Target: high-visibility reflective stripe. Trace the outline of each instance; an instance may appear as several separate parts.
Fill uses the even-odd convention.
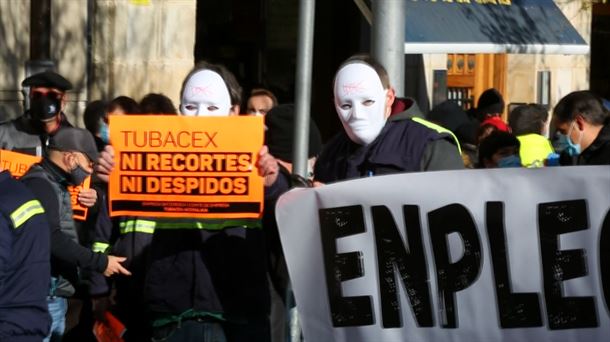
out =
[[[143,220],[130,220],[128,221],[120,222],[119,226],[120,228],[120,233],[123,234],[133,233],[136,232],[149,234],[153,234],[156,226],[157,222],[153,221]]]
[[[412,120],[421,124],[440,133],[446,133],[451,135],[455,142],[457,147],[460,154],[462,153],[461,148],[459,141],[453,132],[446,128],[439,125],[418,117],[413,117]]]
[[[256,219],[216,220],[188,220],[174,219],[174,221],[164,221],[162,218],[157,221],[139,219],[123,221],[119,225],[121,234],[135,233],[136,232],[149,234],[153,234],[156,229],[164,230],[181,229],[210,230],[220,230],[231,227],[258,228],[262,228],[262,224],[260,220]]]
[[[35,215],[44,213],[44,209],[38,200],[30,200],[19,207],[19,208],[12,212],[10,216],[13,223],[15,229],[17,229],[28,220]]]
[[[93,252],[104,253],[109,249],[110,245],[111,244],[100,242],[94,242],[92,248]]]

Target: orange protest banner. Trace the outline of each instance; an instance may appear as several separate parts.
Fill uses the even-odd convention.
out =
[[[85,221],[87,216],[88,208],[82,205],[78,201],[78,195],[81,190],[88,189],[90,188],[91,176],[85,178],[85,179],[81,185],[77,186],[68,186],[68,190],[70,193],[73,212],[73,219],[83,221]]]
[[[3,170],[8,170],[14,178],[19,178],[25,174],[30,167],[34,164],[40,162],[41,157],[34,156],[26,154],[0,149],[0,168]]]
[[[115,166],[109,181],[110,216],[127,215],[165,217],[232,218],[260,218],[263,207],[263,179],[257,173],[256,163],[258,152],[263,144],[264,134],[263,118],[252,116],[216,117],[141,116],[110,116],[111,139],[115,152]]]

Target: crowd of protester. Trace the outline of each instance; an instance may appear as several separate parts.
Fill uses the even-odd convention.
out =
[[[164,94],[150,93],[138,101],[126,96],[89,102],[84,113],[84,129],[73,127],[63,112],[71,82],[51,70],[27,77],[21,85],[29,87],[30,107],[23,115],[0,125],[0,148],[41,157],[18,182],[6,171],[0,172],[0,340],[23,341],[95,340],[92,327],[94,321],[106,321],[109,312],[126,326],[124,341],[281,341],[286,335],[286,310],[294,309],[288,273],[274,215],[275,200],[292,187],[322,186],[326,183],[394,173],[473,168],[523,167],[528,168],[610,164],[610,113],[603,100],[590,91],[575,91],[560,99],[549,116],[548,107],[525,103],[507,112],[503,97],[496,89],[489,89],[480,95],[476,106],[466,111],[454,101],[445,101],[424,114],[413,99],[396,97],[385,68],[368,55],[354,55],[339,66],[333,83],[334,105],[343,129],[323,145],[315,123],[310,122],[308,176],[292,175],[292,149],[295,112],[292,104],[279,104],[274,94],[263,88],[252,89],[247,99],[242,99],[242,89],[234,75],[223,66],[204,62],[198,63],[183,81],[178,107]],[[262,219],[186,219],[128,216],[110,217],[108,211],[108,178],[114,167],[114,151],[110,137],[109,117],[113,115],[137,115],[231,116],[229,115],[265,115],[265,145],[260,149],[256,166],[265,186],[265,210]],[[80,184],[87,177],[92,176],[92,186],[79,194],[78,202],[89,209],[86,221],[74,221],[67,187]],[[198,92],[188,90],[203,87],[210,91]],[[25,289],[15,295],[15,288]]]

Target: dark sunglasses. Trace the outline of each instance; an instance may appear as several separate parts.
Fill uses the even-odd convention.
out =
[[[63,94],[63,93],[57,91],[51,90],[44,91],[40,90],[35,90],[33,91],[32,92],[32,99],[38,99],[46,97],[50,99],[56,100],[60,100],[62,98]]]

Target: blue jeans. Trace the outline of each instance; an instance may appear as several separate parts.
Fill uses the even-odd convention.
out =
[[[67,299],[62,297],[49,296],[47,298],[48,310],[52,320],[50,334],[42,341],[47,342],[52,342],[61,341],[64,333],[65,327],[65,320],[67,309]]]

